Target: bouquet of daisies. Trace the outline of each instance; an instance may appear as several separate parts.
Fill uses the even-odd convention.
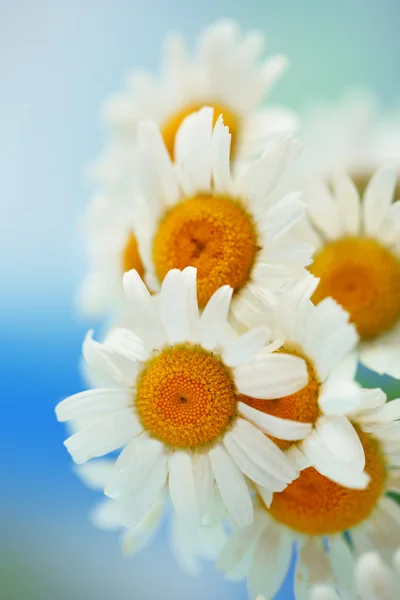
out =
[[[297,600],[378,599],[396,598],[394,578],[388,563],[400,542],[400,399],[388,402],[382,389],[366,389],[355,379],[359,363],[378,373],[400,378],[400,202],[396,200],[400,148],[395,123],[377,122],[372,99],[352,93],[338,108],[317,109],[300,125],[293,111],[263,104],[287,62],[282,56],[263,59],[263,36],[258,32],[242,33],[234,22],[223,21],[208,27],[199,37],[195,57],[190,56],[180,35],[166,39],[161,76],[131,73],[124,91],[105,104],[110,143],[91,171],[98,190],[84,218],[84,235],[91,268],[78,293],[79,308],[91,316],[107,318],[107,331],[95,336],[90,330],[83,343],[83,372],[89,387],[57,404],[57,419],[68,422],[69,436],[65,442],[80,479],[103,494],[90,517],[102,529],[120,531],[123,551],[133,554],[151,541],[164,517],[170,521],[172,551],[182,568],[196,575],[202,558],[210,560],[232,580],[246,579],[250,598],[274,598],[296,553],[294,593]]]

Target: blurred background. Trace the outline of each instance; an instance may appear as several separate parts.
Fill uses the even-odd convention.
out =
[[[271,98],[302,111],[318,99],[337,99],[350,85],[359,84],[375,91],[388,111],[400,102],[400,80],[398,76],[400,6],[397,0],[246,0],[52,0],[0,0],[0,70],[1,74],[0,153],[1,194],[0,243],[0,335],[1,401],[0,465],[0,599],[5,600],[211,600],[246,600],[245,584],[230,584],[208,564],[198,580],[184,576],[177,568],[168,552],[166,531],[162,531],[155,544],[137,557],[125,560],[120,554],[117,536],[94,530],[86,516],[96,497],[75,478],[63,443],[64,428],[55,421],[54,406],[60,399],[81,389],[78,361],[83,336],[89,325],[74,314],[73,295],[86,266],[77,224],[92,192],[84,171],[101,150],[105,136],[97,113],[106,96],[122,87],[126,70],[140,65],[156,70],[162,38],[171,29],[182,30],[190,44],[200,29],[218,17],[234,17],[245,28],[261,28],[268,36],[268,50],[289,55],[291,67]],[[290,576],[277,598],[292,600]]]

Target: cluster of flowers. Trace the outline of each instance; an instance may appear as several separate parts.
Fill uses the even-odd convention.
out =
[[[190,59],[180,35],[167,39],[162,78],[136,73],[128,79],[126,91],[107,104],[106,114],[110,127],[110,145],[93,170],[101,193],[92,200],[85,224],[92,269],[80,291],[80,304],[88,313],[113,315],[112,325],[100,343],[89,331],[83,345],[86,377],[92,387],[57,404],[57,419],[68,422],[71,434],[65,442],[82,480],[107,496],[95,507],[91,518],[103,529],[121,530],[124,552],[135,552],[151,540],[170,504],[171,542],[178,561],[188,572],[197,573],[200,558],[210,558],[231,580],[247,579],[250,597],[272,598],[280,588],[296,548],[297,556],[294,589],[296,599],[328,600],[343,597],[388,598],[392,579],[381,559],[389,560],[400,541],[400,399],[388,402],[382,389],[363,389],[355,379],[358,361],[378,372],[400,377],[400,202],[394,202],[398,172],[384,161],[396,158],[394,126],[367,127],[371,106],[350,98],[347,111],[318,113],[308,131],[304,157],[297,158],[302,146],[290,136],[297,127],[296,115],[280,107],[259,108],[286,63],[280,56],[261,61],[263,38],[258,32],[241,33],[235,23],[224,21],[207,28],[199,39],[195,59]],[[381,555],[366,554],[356,569],[356,557],[375,550]]]

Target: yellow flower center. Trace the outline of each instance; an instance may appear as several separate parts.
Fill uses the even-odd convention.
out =
[[[161,282],[169,270],[173,268],[183,269],[188,266],[197,267],[197,285],[199,306],[203,307],[215,291],[223,285],[228,284],[236,291],[248,281],[258,248],[254,223],[238,201],[222,196],[199,195],[181,202],[168,211],[160,223],[153,244],[153,258],[157,276]]]
[[[346,237],[326,244],[316,255],[313,263],[309,268],[312,273],[321,279],[312,299],[316,304],[326,297],[331,296],[349,312],[352,321],[355,325],[362,339],[371,339],[391,328],[400,317],[400,261],[391,251],[374,239],[359,237]]]
[[[368,486],[365,490],[349,489],[341,486],[322,476],[313,468],[309,468],[302,471],[298,479],[292,482],[283,492],[275,493],[270,509],[270,513],[275,520],[298,532],[309,535],[326,535],[343,532],[358,525],[369,517],[384,492],[386,477],[386,470],[385,463],[376,440],[368,434],[358,431],[364,449],[366,460],[366,472],[372,477]]]
[[[222,115],[224,124],[228,127],[231,134],[231,156],[233,156],[236,147],[239,127],[240,127],[239,118],[226,107],[220,105],[215,103],[210,103],[196,104],[194,103],[184,108],[170,117],[161,128],[161,132],[167,149],[172,159],[174,160],[174,153],[175,137],[180,126],[186,117],[195,112],[196,112],[206,105],[214,108],[214,115],[213,122],[215,124],[219,116]]]
[[[163,350],[146,364],[138,380],[135,403],[143,428],[160,441],[173,447],[191,449],[213,443],[225,432],[236,416],[237,394],[233,378],[229,370],[216,355],[196,345],[180,344]]]
[[[136,269],[142,280],[144,276],[144,268],[139,254],[137,241],[133,233],[130,233],[123,252],[122,259],[122,267],[124,273],[133,269]]]
[[[285,351],[285,353],[296,354],[306,360],[308,371],[308,382],[306,386],[299,391],[291,395],[277,399],[271,400],[262,400],[246,396],[242,396],[242,401],[252,407],[262,412],[281,418],[306,423],[315,423],[320,413],[319,408],[318,401],[320,389],[320,383],[313,367],[310,362],[305,357],[298,353]],[[295,441],[282,440],[269,436],[281,450],[287,450]]]

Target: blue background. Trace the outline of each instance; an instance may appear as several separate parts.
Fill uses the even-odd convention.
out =
[[[81,389],[78,365],[81,341],[89,324],[76,317],[73,304],[74,291],[86,267],[77,223],[92,191],[83,173],[102,148],[104,136],[97,113],[105,97],[122,86],[125,72],[135,66],[157,67],[162,36],[170,29],[182,30],[190,43],[199,29],[217,17],[236,17],[243,27],[259,27],[267,33],[270,51],[289,54],[292,66],[272,97],[302,111],[312,100],[338,97],[350,84],[362,84],[378,92],[385,107],[395,106],[400,98],[400,82],[398,77],[400,4],[395,0],[278,0],[219,1],[157,0],[21,0],[15,2],[0,0],[1,135],[0,140],[0,257],[1,291],[0,367],[1,371],[0,442],[0,597],[5,600],[188,600],[245,600],[245,584],[230,584],[208,564],[200,578],[193,580],[179,572],[168,552],[166,531],[162,532],[156,543],[136,558],[127,560],[120,556],[117,536],[96,531],[87,520],[87,512],[97,497],[73,476],[70,461],[62,444],[64,433],[54,416],[54,405],[62,398]],[[279,598],[292,598],[290,581],[279,594]]]

